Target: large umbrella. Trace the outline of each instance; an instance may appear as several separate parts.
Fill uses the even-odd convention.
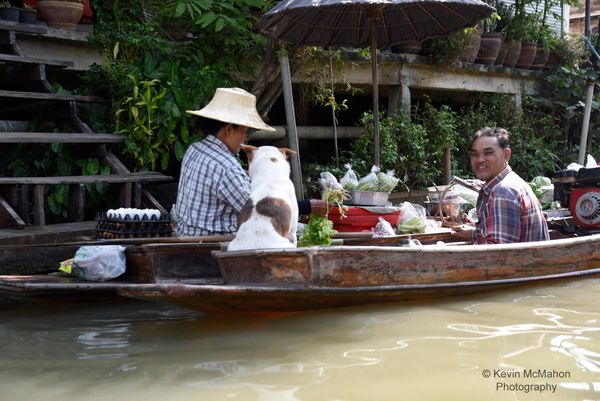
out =
[[[378,81],[376,49],[392,46],[402,42],[448,35],[456,31],[473,26],[481,19],[489,17],[494,10],[491,6],[479,0],[283,0],[262,16],[257,25],[259,31],[277,40],[285,41],[297,46],[304,45],[328,48],[334,47],[371,48],[372,81],[373,89],[373,128],[375,148],[375,164],[380,165],[379,120]]]

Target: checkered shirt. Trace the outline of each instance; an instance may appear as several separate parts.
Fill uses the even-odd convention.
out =
[[[500,174],[482,187],[477,202],[477,211],[478,219],[474,236],[474,243],[481,244],[524,242],[549,240],[549,235],[547,226],[539,201],[527,183],[508,166]]]
[[[191,145],[185,153],[181,169],[176,205],[177,227],[177,236],[193,236],[227,234],[235,233],[237,229],[237,217],[249,196],[250,190],[250,179],[232,152],[215,136],[210,135],[205,139]]]

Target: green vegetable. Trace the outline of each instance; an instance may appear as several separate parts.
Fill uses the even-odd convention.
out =
[[[543,187],[552,185],[552,181],[548,177],[540,176],[536,176],[529,184],[537,198],[540,199],[544,192],[540,189]]]
[[[378,180],[374,179],[376,180],[368,180],[360,182],[356,188],[356,190],[360,191],[364,191],[377,192],[379,188],[379,185]]]
[[[330,245],[332,242],[332,237],[338,232],[333,229],[333,224],[330,220],[323,216],[312,214],[311,213],[309,223],[305,226],[299,239],[298,246],[304,247],[308,246],[325,245]]]
[[[397,225],[397,234],[409,234],[424,233],[426,229],[425,219],[418,217],[408,219]]]
[[[550,178],[542,176],[537,176],[531,181],[530,185],[535,186],[539,188],[540,187],[552,185],[552,182]]]
[[[378,172],[377,177],[379,182],[378,191],[381,192],[385,192],[389,193],[395,188],[399,181],[399,179],[395,177],[393,171],[389,171],[386,173]]]

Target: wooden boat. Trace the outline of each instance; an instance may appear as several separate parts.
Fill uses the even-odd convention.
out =
[[[127,246],[128,272],[120,279],[102,283],[89,282],[60,276],[0,276],[0,292],[30,296],[87,295],[115,295],[175,303],[205,311],[223,311],[248,313],[301,311],[362,305],[417,301],[583,277],[600,276],[600,234],[541,242],[493,245],[435,244],[439,236],[421,236],[422,246],[398,246],[407,241],[406,236],[377,239],[355,238],[342,239],[342,245],[291,249],[224,252],[219,242],[185,243],[149,243]]]

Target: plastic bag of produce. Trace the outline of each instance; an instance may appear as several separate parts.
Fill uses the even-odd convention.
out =
[[[61,262],[59,269],[64,272],[89,281],[104,281],[118,277],[124,273],[126,261],[125,256],[125,247],[118,245],[101,245],[99,246],[83,246],[78,249],[73,259]]]
[[[337,189],[342,189],[342,185],[338,182],[336,177],[332,174],[329,172],[321,172],[319,180],[319,184],[320,184],[322,189],[324,190],[328,188]]]
[[[404,202],[401,207],[400,215],[396,230],[397,234],[408,234],[423,233],[426,231],[427,221],[425,208],[419,205],[408,202]]]
[[[387,220],[382,217],[378,217],[378,222],[372,229],[372,238],[383,237],[391,236],[395,235],[395,231],[391,225]]]
[[[356,188],[358,184],[358,178],[356,174],[352,169],[352,168],[351,164],[345,164],[344,166],[347,170],[345,174],[340,180],[340,184],[342,185],[344,189],[348,190],[352,190]]]
[[[380,170],[378,166],[373,166],[370,173],[365,176],[358,181],[358,185],[355,189],[359,191],[364,191],[379,192],[379,180],[377,174]]]
[[[535,176],[529,184],[533,191],[536,196],[542,205],[553,201],[553,197],[554,187],[550,178],[542,176]]]
[[[389,170],[385,173],[381,172],[377,173],[379,183],[379,187],[378,192],[385,192],[390,193],[396,186],[400,180],[396,178],[393,170]]]

